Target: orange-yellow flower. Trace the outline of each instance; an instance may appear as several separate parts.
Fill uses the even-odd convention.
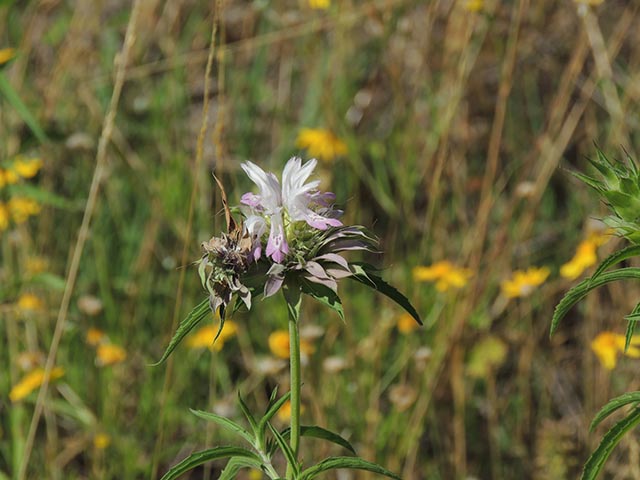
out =
[[[640,337],[632,337],[629,348],[624,352],[625,342],[625,336],[611,332],[600,332],[591,343],[591,348],[598,357],[603,366],[607,369],[612,370],[616,366],[618,354],[621,353],[633,358],[640,358]]]
[[[12,59],[15,55],[15,49],[13,48],[2,48],[4,49],[0,49],[0,65],[1,65],[7,62]]]
[[[9,394],[10,401],[14,403],[23,399],[41,386],[45,379],[44,370],[45,369],[39,368],[34,370],[21,379],[17,384],[13,386]],[[54,367],[51,372],[49,379],[51,381],[59,378],[64,375],[64,370],[60,367]]]
[[[347,147],[345,143],[328,130],[322,129],[318,129],[302,128],[299,133],[296,142],[296,146],[307,150],[307,153],[311,156],[327,162],[333,161],[336,157],[347,154]]]
[[[515,271],[510,279],[506,280],[501,283],[501,288],[504,295],[508,298],[524,297],[530,295],[536,287],[540,286],[546,280],[550,273],[550,270],[546,267],[537,268],[535,267],[531,267],[525,271]]]
[[[578,278],[586,269],[597,263],[597,247],[607,242],[611,237],[612,232],[608,229],[603,231],[595,231],[590,233],[587,238],[580,243],[577,248],[574,257],[568,262],[562,265],[560,271],[560,275],[571,280]]]
[[[309,4],[310,8],[315,9],[320,9],[325,10],[329,8],[331,3],[330,0],[309,0]]]
[[[31,216],[38,214],[41,209],[39,204],[33,199],[22,197],[12,197],[8,203],[8,208],[14,221],[17,223],[23,223]]]
[[[37,158],[30,158],[28,159],[20,156],[15,159],[12,166],[11,170],[21,177],[27,179],[34,177],[38,172],[41,168],[43,163],[41,159]]]
[[[98,345],[96,353],[96,364],[101,367],[113,365],[121,362],[126,359],[127,355],[126,351],[120,346],[108,343],[105,343]]]
[[[0,202],[0,231],[4,231],[5,230],[9,227],[10,221],[10,214],[6,204]]]
[[[35,311],[42,310],[44,306],[42,300],[34,294],[30,293],[25,293],[20,296],[17,302],[17,306],[20,310],[25,311]]]
[[[269,348],[273,355],[279,358],[288,359],[290,350],[289,333],[285,330],[277,330],[270,334],[268,340]],[[300,348],[301,354],[309,356],[314,353],[315,348],[311,342],[302,338],[300,341]]]
[[[288,399],[280,408],[277,413],[278,419],[282,422],[288,422],[291,417],[291,403]],[[304,405],[301,405],[300,411],[301,413],[305,411]]]
[[[419,326],[415,320],[409,313],[403,313],[398,316],[397,321],[397,330],[404,334],[408,334],[419,328]]]
[[[97,328],[93,327],[87,331],[85,338],[86,343],[91,346],[96,346],[102,342],[106,337],[105,332]]]
[[[451,262],[444,260],[436,263],[430,266],[418,266],[413,269],[413,277],[415,281],[424,282],[436,282],[436,290],[443,292],[452,289],[459,289],[465,286],[473,275],[471,270],[454,266]]]
[[[30,257],[26,259],[25,268],[26,272],[30,275],[35,275],[42,272],[46,270],[47,266],[47,260],[41,257]]]
[[[186,343],[189,348],[196,349],[207,348],[217,352],[223,348],[225,342],[236,334],[237,330],[237,326],[232,320],[227,320],[224,324],[223,328],[214,344],[214,339],[219,329],[218,325],[208,325],[197,330],[194,335],[188,338]]]
[[[98,433],[94,436],[93,441],[94,447],[98,450],[103,450],[107,448],[111,443],[111,437],[108,435],[104,433]]]
[[[468,11],[471,12],[478,12],[482,10],[484,6],[484,1],[482,0],[465,0],[463,3],[463,8]]]

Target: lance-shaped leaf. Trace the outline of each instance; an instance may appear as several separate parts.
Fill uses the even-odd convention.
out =
[[[264,437],[268,423],[271,419],[284,404],[289,400],[292,393],[288,392],[279,399],[271,404],[267,411],[263,417],[258,424],[258,434],[260,439],[264,439]]]
[[[350,451],[355,455],[357,453],[351,443],[338,434],[336,433],[318,426],[300,426],[300,435],[303,437],[310,437],[328,441],[338,445]],[[289,439],[290,435],[290,428],[288,427],[282,431],[282,435],[285,439]]]
[[[260,458],[254,453],[248,450],[239,447],[229,446],[224,446],[205,450],[192,454],[173,467],[163,476],[161,480],[172,480],[200,465],[210,461],[232,457],[239,457],[253,460],[253,464],[260,466],[261,462]]]
[[[212,421],[231,432],[237,434],[246,440],[250,444],[253,446],[254,440],[252,436],[242,427],[236,423],[224,417],[218,415],[214,413],[191,409],[190,410],[193,414],[208,421]]]
[[[402,480],[399,476],[379,465],[356,457],[330,457],[303,471],[299,476],[299,480],[310,480],[320,474],[329,470],[338,469],[354,469],[367,471],[385,476],[397,480]]]
[[[603,260],[601,264],[597,268],[593,274],[588,281],[593,282],[597,278],[605,271],[612,266],[621,262],[627,259],[640,255],[640,245],[632,245],[627,247],[613,253]]]
[[[299,318],[301,305],[301,288],[298,279],[293,275],[288,275],[283,286],[283,294],[288,308],[289,316],[293,321],[297,322]]]
[[[314,283],[304,278],[300,279],[300,281],[302,292],[310,296],[335,311],[340,317],[343,322],[345,319],[341,301],[339,297],[335,291],[327,286],[318,283]]]
[[[263,465],[259,462],[253,459],[238,457],[234,457],[230,459],[218,478],[218,480],[232,480],[236,479],[237,475],[241,468],[245,468],[246,467],[261,470]]]
[[[630,346],[637,322],[640,320],[640,302],[634,308],[630,314],[624,317],[628,322],[626,329],[625,338],[625,345],[624,349],[625,353],[626,353]]]
[[[549,334],[553,334],[557,328],[561,320],[573,306],[588,294],[592,290],[608,283],[625,279],[640,279],[640,268],[630,267],[603,273],[593,281],[589,278],[582,281],[567,292],[555,309]]]
[[[636,407],[625,417],[616,423],[604,436],[601,442],[596,449],[591,455],[585,464],[581,478],[583,480],[595,480],[602,469],[606,461],[615,447],[626,433],[640,423],[640,408]]]
[[[173,351],[184,337],[201,321],[205,318],[210,315],[209,300],[207,299],[196,306],[179,325],[177,330],[159,361],[151,365],[153,366],[157,366],[163,363]]]
[[[421,325],[424,325],[418,313],[406,296],[405,296],[394,287],[385,282],[382,278],[373,273],[375,267],[365,264],[359,263],[355,263],[350,266],[352,266],[353,276],[347,277],[355,280],[376,290],[389,298],[403,308]]]
[[[294,472],[294,478],[298,478],[300,470],[300,466],[296,459],[295,455],[293,451],[289,445],[280,433],[269,422],[267,424],[272,433],[277,444],[282,451],[286,459],[288,464]]]
[[[592,432],[597,426],[597,425],[614,412],[624,406],[631,404],[640,403],[640,391],[626,393],[611,400],[600,410],[592,421],[589,428]]]

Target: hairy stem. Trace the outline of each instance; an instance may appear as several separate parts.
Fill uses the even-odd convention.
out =
[[[298,322],[294,319],[290,317],[289,322],[290,350],[290,387],[291,395],[290,399],[291,407],[291,413],[290,424],[291,428],[290,441],[291,450],[293,451],[294,458],[297,462],[300,434],[300,394],[301,384],[300,361],[300,344]],[[286,475],[287,480],[293,479],[293,465],[288,465]]]

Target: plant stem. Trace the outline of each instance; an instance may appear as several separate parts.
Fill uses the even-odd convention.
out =
[[[300,394],[301,384],[300,361],[300,349],[299,330],[297,321],[290,317],[289,322],[290,350],[290,387],[291,395],[290,399],[291,409],[290,424],[291,428],[290,432],[290,445],[293,452],[294,458],[297,462],[300,434]],[[293,479],[293,465],[288,465],[286,475],[287,480]]]

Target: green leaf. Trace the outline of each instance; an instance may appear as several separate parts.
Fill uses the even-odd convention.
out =
[[[231,457],[240,457],[252,460],[259,465],[261,465],[260,459],[257,455],[250,451],[239,447],[229,446],[224,446],[205,450],[192,454],[173,467],[163,476],[161,480],[172,480],[177,478],[181,475],[198,466],[210,461]]]
[[[345,321],[344,313],[341,301],[338,295],[332,290],[330,288],[323,285],[311,282],[305,279],[301,279],[300,282],[302,292],[310,296],[326,306],[327,306],[336,312],[340,317],[342,321]]]
[[[207,299],[196,306],[180,324],[164,353],[159,361],[150,366],[157,366],[163,363],[173,351],[184,337],[201,321],[209,315],[210,315],[209,300]]]
[[[3,72],[0,72],[0,92],[12,106],[34,134],[40,143],[47,143],[48,139],[38,122],[24,103],[23,103],[18,94],[12,86]]]
[[[342,468],[351,469],[364,470],[398,480],[402,478],[381,466],[356,457],[330,457],[303,471],[298,480],[309,480],[315,477],[319,474],[329,470]]]
[[[618,409],[629,404],[640,402],[640,390],[635,392],[628,392],[609,401],[597,414],[594,418],[589,427],[590,431],[593,431],[601,421],[602,421],[612,413]]]
[[[294,478],[298,478],[300,471],[300,467],[290,446],[281,434],[269,423],[268,424],[269,428],[271,431],[278,445],[282,451],[284,455],[294,474]]]
[[[289,275],[285,280],[282,289],[287,306],[290,318],[297,322],[299,318],[301,305],[301,288],[297,278],[294,276]]]
[[[624,352],[626,353],[631,344],[631,342],[635,329],[637,323],[640,319],[640,302],[634,308],[630,314],[624,317],[628,322],[625,335],[625,343]]]
[[[338,434],[318,426],[300,426],[300,435],[304,437],[310,437],[328,441],[338,445],[348,450],[354,454],[357,454],[354,448],[348,441]],[[286,428],[282,433],[282,436],[287,440],[290,436],[290,428]]]
[[[288,392],[279,399],[271,404],[263,417],[260,421],[258,425],[258,434],[260,439],[263,439],[268,423],[271,419],[277,412],[282,406],[290,397],[292,393]]]
[[[207,412],[199,410],[189,409],[193,414],[205,420],[212,421],[231,432],[239,435],[243,438],[253,446],[254,444],[254,440],[252,436],[242,427],[236,423],[224,417],[218,415],[214,413]]]
[[[423,325],[421,318],[406,296],[405,296],[394,287],[385,282],[382,278],[372,273],[373,267],[366,264],[352,263],[353,271],[353,275],[347,278],[353,279],[363,284],[371,287],[389,298],[404,309],[421,325]]]
[[[587,295],[590,291],[601,286],[618,280],[627,279],[640,279],[640,268],[632,267],[615,270],[610,272],[603,273],[594,280],[587,278],[569,290],[558,304],[555,309],[550,330],[550,336],[554,333],[562,319],[574,305]]]
[[[257,470],[262,470],[262,464],[258,461],[251,459],[238,457],[234,457],[230,459],[218,478],[218,480],[232,480],[236,479],[236,476],[240,469],[245,467],[259,469]]]
[[[636,407],[624,418],[617,422],[604,436],[602,440],[596,449],[591,455],[585,464],[581,478],[583,480],[595,480],[602,469],[605,463],[612,451],[626,433],[640,423],[640,408]]]
[[[627,259],[635,256],[640,255],[640,245],[632,245],[627,247],[613,253],[603,260],[601,264],[597,268],[589,280],[591,282],[601,275],[602,273],[610,267]]]
[[[241,410],[245,416],[251,427],[256,436],[258,432],[258,426],[253,415],[251,413],[248,407],[242,398],[240,392],[238,392],[238,398]]]

